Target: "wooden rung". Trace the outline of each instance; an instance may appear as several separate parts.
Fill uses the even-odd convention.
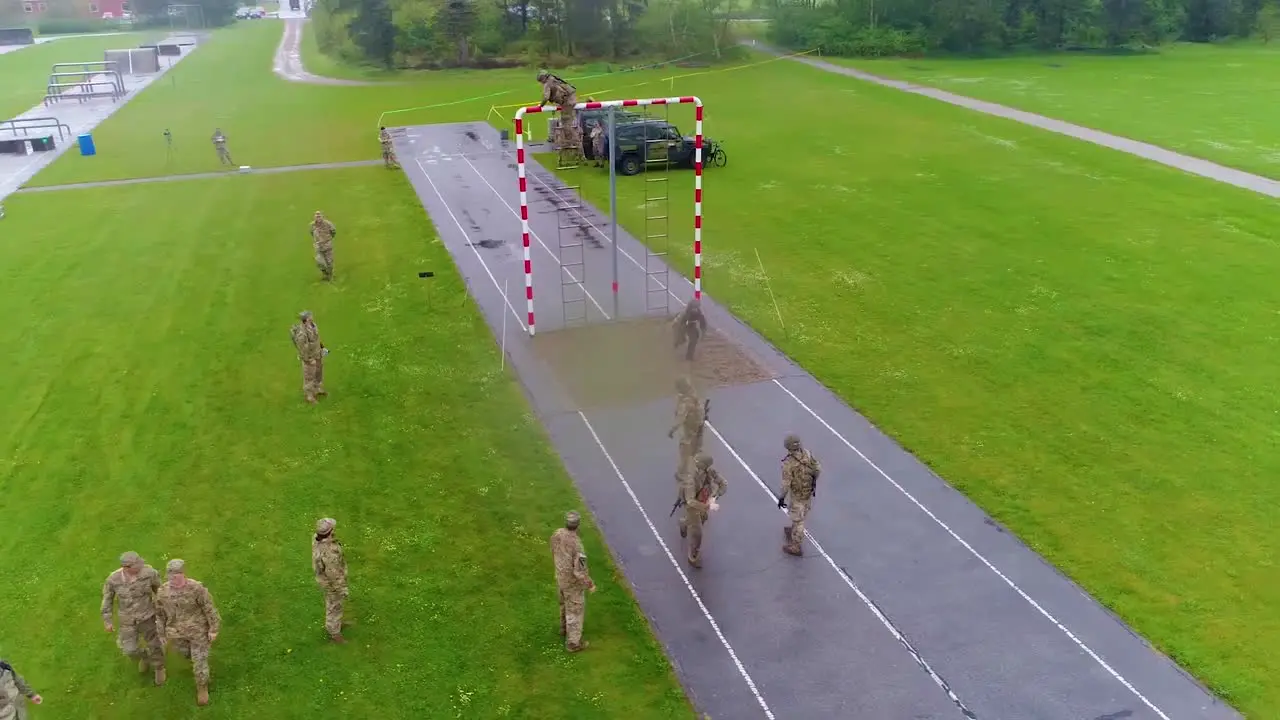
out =
[[[652,221],[655,220],[661,220],[668,219],[668,216],[662,215],[663,216],[658,216],[646,217],[646,220]]]

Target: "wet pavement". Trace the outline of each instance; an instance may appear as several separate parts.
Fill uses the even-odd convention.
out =
[[[705,294],[704,309],[712,326],[753,360],[768,378],[713,386],[706,446],[730,488],[707,527],[702,570],[689,567],[675,519],[667,517],[674,497],[675,441],[666,439],[674,404],[669,388],[653,397],[584,408],[568,388],[574,375],[549,365],[542,345],[584,330],[564,328],[561,282],[582,283],[587,317],[594,323],[645,316],[646,249],[619,228],[619,298],[614,311],[607,219],[534,162],[527,167],[537,337],[525,334],[525,286],[514,153],[487,124],[470,123],[397,129],[395,143],[404,169],[500,343],[697,708],[717,718],[953,718],[1066,720],[1239,718],[1074,584]],[[803,559],[781,554],[784,514],[775,507],[782,439],[789,432],[799,433],[824,466]],[[560,262],[560,224],[573,217],[583,230],[584,262],[571,278]],[[669,274],[672,311],[692,297],[691,284],[674,272]],[[622,378],[642,371],[646,357],[608,366]],[[715,215],[708,214],[708,255],[715,255]],[[692,229],[670,229],[688,245],[672,252],[691,252]],[[715,198],[715,175],[710,172],[705,191]],[[602,347],[596,365],[613,361]],[[651,353],[675,351],[659,342]]]

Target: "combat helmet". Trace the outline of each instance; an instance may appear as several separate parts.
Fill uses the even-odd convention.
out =
[[[704,469],[710,467],[713,463],[713,458],[707,453],[704,452],[697,455],[695,461],[698,467]]]
[[[550,73],[546,70],[542,70],[537,74],[536,78],[537,82],[544,82],[550,77]]]
[[[801,449],[801,442],[799,436],[793,433],[787,435],[784,441],[784,446],[787,451],[797,451]]]
[[[692,392],[692,385],[690,381],[687,377],[681,377],[676,380],[675,387],[678,393],[684,394],[688,394]]]

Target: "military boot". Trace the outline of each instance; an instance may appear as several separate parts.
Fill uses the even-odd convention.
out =
[[[209,697],[207,683],[198,683],[197,688],[197,704],[200,706],[207,706],[209,703]]]
[[[166,681],[166,671],[165,667],[161,666],[155,669],[154,674],[154,682],[156,686],[163,686]]]
[[[692,567],[700,569],[701,567],[700,554],[692,554],[688,556],[688,562]]]
[[[803,555],[803,547],[798,543],[788,543],[782,547],[783,551],[791,555],[799,557]]]
[[[590,645],[589,641],[583,640],[580,644],[576,645],[567,645],[566,648],[567,652],[571,653],[575,653],[580,652],[588,648]]]
[[[330,636],[331,641],[336,644],[346,644],[347,640],[339,633]]]

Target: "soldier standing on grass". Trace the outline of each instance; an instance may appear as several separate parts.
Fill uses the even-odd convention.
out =
[[[315,405],[317,396],[324,396],[328,394],[323,385],[323,359],[328,352],[318,334],[318,329],[313,321],[311,312],[304,310],[299,315],[299,322],[291,327],[291,337],[302,365],[304,395],[306,402]]]
[[[675,318],[673,322],[674,336],[674,347],[678,347],[687,342],[686,361],[693,361],[697,345],[701,336],[707,332],[707,321],[701,309],[699,298],[694,298],[687,305]]]
[[[314,215],[313,221],[310,226],[310,231],[313,238],[316,263],[322,274],[322,279],[326,281],[332,280],[333,272],[333,241],[336,235],[336,227],[322,215],[321,211],[317,210]]]
[[[396,156],[391,137],[385,126],[380,128],[379,139],[381,146],[384,165],[389,169],[399,169],[400,165]]]
[[[227,139],[220,128],[216,128],[211,139],[219,158],[220,164],[236,166],[227,147]]]
[[[0,659],[0,720],[28,720],[25,698],[35,705],[40,705],[43,701],[42,697],[34,691],[7,661]]]
[[[566,639],[566,651],[575,653],[589,647],[589,642],[582,640],[585,606],[585,593],[589,590],[594,593],[596,587],[588,572],[585,550],[577,531],[580,523],[580,514],[572,511],[566,514],[565,527],[555,531],[549,540],[554,562],[560,606],[560,632]]]
[[[313,571],[317,582],[324,592],[325,606],[325,628],[333,642],[343,645],[347,642],[341,633],[342,627],[343,604],[348,595],[347,568],[341,544],[333,535],[337,520],[325,518],[317,522],[312,548]]]
[[[602,167],[608,160],[604,153],[604,147],[605,131],[602,123],[598,122],[591,130],[590,136],[595,167]]]
[[[791,434],[786,437],[784,444],[787,454],[782,461],[782,490],[778,498],[778,507],[787,509],[791,525],[783,529],[787,543],[782,548],[784,552],[796,556],[803,556],[804,524],[816,493],[816,484],[821,471],[821,464],[808,450],[804,449],[798,436]]]
[[[162,637],[173,639],[176,650],[184,657],[191,659],[197,690],[197,702],[201,707],[209,703],[208,687],[210,674],[208,661],[212,643],[216,640],[220,629],[221,619],[207,588],[200,582],[186,577],[184,560],[174,559],[167,563],[168,582],[157,591],[157,619]]]
[[[688,561],[694,568],[701,568],[700,553],[703,535],[703,527],[709,518],[709,511],[714,510],[718,507],[715,500],[723,496],[727,489],[727,483],[717,470],[712,467],[713,459],[707,453],[700,453],[696,459],[694,472],[681,482],[685,512],[680,521],[680,532],[682,537],[689,536]]]
[[[101,611],[105,629],[108,633],[117,632],[117,644],[125,656],[138,660],[139,673],[153,670],[155,685],[163,685],[165,681],[165,655],[156,622],[155,595],[161,585],[159,573],[144,562],[136,552],[129,551],[120,557],[120,568],[111,573],[104,583]],[[118,629],[112,622],[113,605],[118,601]],[[139,648],[139,639],[145,647]]]
[[[669,439],[673,437],[678,429],[680,433],[677,480],[689,473],[695,456],[702,450],[702,427],[705,421],[704,403],[696,394],[689,379],[682,377],[676,381],[677,401],[675,415],[675,421],[668,434]]]

